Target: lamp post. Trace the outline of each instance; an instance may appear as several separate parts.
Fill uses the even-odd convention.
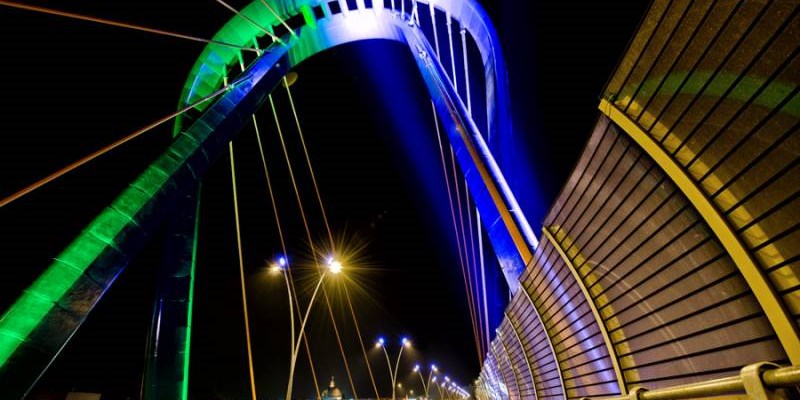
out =
[[[432,382],[433,383],[436,385],[437,390],[439,394],[439,398],[441,399],[445,399],[445,397],[443,394],[441,381],[437,382],[438,378],[438,376],[434,376],[436,377],[433,377]]]
[[[411,348],[411,341],[406,337],[401,338],[401,346],[397,356],[394,369],[392,369],[392,366],[388,352],[385,345],[385,339],[381,336],[376,342],[375,347],[380,347],[383,351],[385,355],[389,371],[392,384],[392,400],[396,400],[396,381],[399,364],[404,348]]]
[[[462,388],[453,381],[448,380],[444,386],[445,391],[451,396],[455,398],[464,398],[468,397],[468,392]]]
[[[291,284],[288,275],[288,263],[285,256],[280,256],[277,261],[270,266],[270,272],[274,274],[281,273],[284,278],[287,290],[290,317],[291,335],[291,348],[295,348],[295,332],[294,309],[294,304]]]
[[[422,384],[426,400],[429,396],[429,388],[431,383],[431,379],[434,373],[438,373],[438,369],[435,364],[431,364],[429,368],[429,372],[427,382],[423,377],[419,364],[416,364],[413,371],[417,373]]]
[[[327,270],[323,270],[320,276],[320,278],[314,290],[301,324],[300,330],[296,340],[295,340],[290,362],[290,369],[287,387],[286,399],[291,399],[292,397],[293,379],[295,367],[301,341],[308,318],[316,297],[323,282],[328,273],[335,275],[340,273],[342,270],[342,264],[338,261],[334,259],[329,259],[327,266]]]

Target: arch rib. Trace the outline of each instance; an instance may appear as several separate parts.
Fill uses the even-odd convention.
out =
[[[102,213],[73,242],[0,319],[0,392],[12,397],[23,397],[66,344],[98,301],[174,205],[175,198],[185,190],[188,182],[196,183],[232,138],[237,133],[289,69],[313,54],[339,44],[365,39],[382,38],[406,43],[413,54],[452,143],[511,290],[516,292],[518,285],[517,275],[531,259],[536,240],[489,148],[437,60],[430,56],[434,52],[420,30],[386,13],[352,11],[345,15],[334,15],[314,27],[306,25],[299,37],[287,40],[285,45],[276,45],[256,60],[244,74],[244,79],[205,111],[187,130],[181,131],[164,154],[152,164]],[[496,49],[496,38],[485,16],[473,1],[458,2],[457,12],[475,17],[462,22],[468,30],[471,24],[487,31],[479,44],[486,66],[487,92],[490,120],[494,120],[495,107],[500,115],[508,111],[503,102],[505,87],[504,74],[502,62]],[[220,57],[213,62],[200,67],[222,74],[226,73],[226,66]],[[358,23],[367,22],[371,19],[373,30],[363,31]],[[489,134],[501,130],[498,124],[490,124]],[[188,99],[198,93],[193,82]],[[277,7],[277,14],[286,15],[286,8]],[[214,87],[215,82],[204,82],[201,87]],[[328,35],[323,31],[335,28],[337,33]],[[255,35],[241,39],[249,43]],[[238,53],[227,54],[238,60]]]
[[[93,308],[164,218],[174,208],[177,197],[199,181],[212,161],[243,126],[286,72],[286,47],[277,47],[257,61],[246,73],[240,83],[234,86],[185,132],[176,138],[166,151],[138,177],[74,240],[0,318],[0,392],[7,398],[23,398],[77,330]]]

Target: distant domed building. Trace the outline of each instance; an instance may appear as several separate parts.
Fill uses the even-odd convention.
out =
[[[344,399],[342,391],[335,385],[334,377],[332,375],[328,389],[323,391],[321,394],[321,400],[340,400]]]

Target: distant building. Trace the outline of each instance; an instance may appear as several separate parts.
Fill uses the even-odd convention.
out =
[[[323,391],[321,394],[321,400],[342,400],[344,397],[342,391],[337,387],[336,387],[334,378],[332,375],[329,385],[328,389]]]

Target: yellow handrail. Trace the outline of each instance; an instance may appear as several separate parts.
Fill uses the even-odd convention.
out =
[[[773,391],[780,388],[795,387],[800,385],[800,365],[782,367],[769,363],[759,363],[745,366],[739,375],[707,381],[651,390],[639,387],[632,389],[628,395],[611,397],[596,398],[592,400],[649,400],[686,399],[702,397],[706,397],[745,392],[749,397],[758,400],[771,399],[775,398]]]

